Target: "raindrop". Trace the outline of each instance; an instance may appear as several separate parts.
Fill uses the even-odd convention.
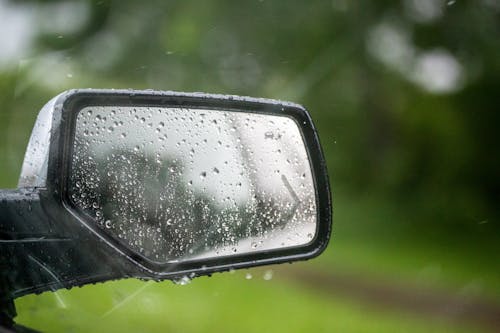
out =
[[[204,179],[205,177],[206,179],[207,173],[204,171],[200,173],[200,178]]]
[[[190,283],[191,281],[191,279],[187,276],[183,276],[181,279],[175,280],[174,281],[175,284],[180,285],[186,285]]]
[[[273,277],[274,272],[271,270],[266,270],[263,276],[263,279],[267,281],[271,280]]]
[[[214,167],[213,170],[213,171],[215,174],[219,174],[220,172],[218,168]]]
[[[245,279],[249,280],[252,279],[252,274],[250,273],[246,273],[245,278]]]

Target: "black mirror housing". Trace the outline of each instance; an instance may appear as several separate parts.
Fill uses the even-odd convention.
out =
[[[22,295],[128,277],[157,280],[189,278],[240,268],[310,259],[320,254],[327,246],[331,231],[332,206],[326,165],[316,130],[308,113],[302,106],[292,103],[263,99],[234,96],[152,91],[82,89],[63,93],[50,102],[46,108],[44,117],[37,126],[50,126],[50,132],[40,136],[48,142],[44,148],[38,143],[30,142],[20,183],[21,189],[0,191],[0,263],[6,267],[0,275],[8,282],[10,296],[14,298]],[[72,158],[74,151],[75,130],[78,112],[84,108],[94,106],[182,108],[213,110],[228,110],[235,113],[250,112],[261,115],[277,115],[289,117],[297,124],[306,148],[315,194],[316,220],[316,234],[310,242],[294,246],[175,262],[157,262],[149,260],[126,244],[96,225],[95,218],[84,213],[70,197]],[[43,155],[31,162],[36,150]]]

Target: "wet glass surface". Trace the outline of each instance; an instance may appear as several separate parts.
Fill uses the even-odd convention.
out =
[[[156,262],[170,262],[221,256],[304,245],[313,240],[316,229],[316,198],[308,157],[299,128],[293,119],[283,116],[214,110],[147,107],[106,107],[86,107],[78,114],[76,127],[72,165],[70,195],[75,205],[96,220],[99,227],[145,257]]]

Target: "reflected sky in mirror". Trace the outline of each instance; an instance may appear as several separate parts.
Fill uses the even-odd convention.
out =
[[[309,161],[300,131],[293,119],[283,116],[215,110],[145,107],[86,107],[77,116],[71,176],[70,195],[75,205],[97,221],[98,226],[143,256],[155,262],[167,262],[238,254],[303,245],[312,241],[316,230],[316,199]]]

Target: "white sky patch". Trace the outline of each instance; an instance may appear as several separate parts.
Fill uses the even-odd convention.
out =
[[[0,68],[13,66],[17,66],[18,60],[19,59],[27,56],[31,46],[34,35],[34,28],[33,23],[34,13],[33,9],[27,6],[17,5],[13,5],[4,0],[0,0]]]
[[[38,28],[39,29],[46,33],[53,34],[58,34],[62,36],[80,31],[88,21],[90,14],[90,8],[88,2],[80,1],[68,1],[70,2],[52,3],[45,4],[37,8]]]
[[[450,52],[443,48],[438,48],[425,51],[420,50],[414,46],[411,40],[411,34],[402,27],[390,22],[381,22],[373,28],[372,33],[368,36],[366,44],[369,53],[376,59],[389,68],[399,73],[405,78],[429,92],[437,94],[442,94],[451,93],[457,91],[463,87],[465,80],[464,68],[456,58]]]
[[[411,66],[415,51],[413,46],[411,43],[409,33],[398,27],[392,24],[383,22],[375,27],[368,37],[367,44],[368,50],[373,56],[386,65],[400,71],[404,71]]]
[[[463,80],[463,68],[456,58],[447,51],[443,49],[436,49],[420,54],[416,60],[412,75],[412,80],[426,90],[435,93],[448,93],[456,91],[462,86]]]
[[[446,4],[444,0],[405,0],[404,3],[405,10],[408,16],[415,21],[421,23],[430,23],[435,21],[439,19],[443,16],[445,5]]]

